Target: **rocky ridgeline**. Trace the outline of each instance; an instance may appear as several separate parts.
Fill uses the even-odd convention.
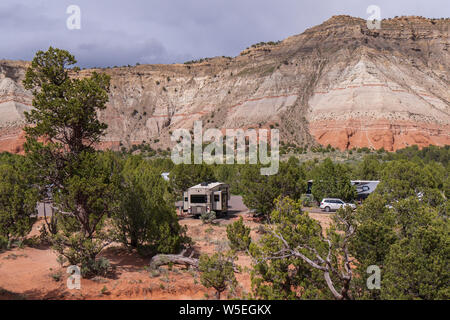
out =
[[[346,16],[335,16],[322,24],[279,42],[260,43],[243,50],[237,58],[219,57],[169,65],[143,65],[102,69],[82,70],[80,76],[87,76],[95,70],[108,73],[112,76],[110,100],[107,109],[99,115],[110,126],[101,146],[116,148],[144,142],[163,148],[171,146],[170,133],[177,128],[191,129],[195,120],[202,120],[204,128],[278,128],[284,141],[302,145],[318,143],[340,148],[369,147],[393,150],[409,145],[450,144],[449,35],[450,19],[428,19],[420,17],[404,17],[382,20],[380,30],[368,30],[365,20]],[[21,83],[26,66],[26,62],[0,61],[0,150],[18,151],[23,138],[19,130],[23,124],[21,113],[29,107],[31,95],[23,90]]]

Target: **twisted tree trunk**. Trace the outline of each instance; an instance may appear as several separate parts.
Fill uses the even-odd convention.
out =
[[[194,253],[192,249],[185,249],[179,254],[159,254],[152,257],[150,261],[150,267],[154,269],[158,268],[160,266],[169,264],[169,263],[181,265],[185,265],[187,267],[192,266],[197,269],[198,267],[198,262],[199,262],[197,258],[193,258]]]
[[[157,268],[157,267],[171,263],[180,265],[191,266],[198,268],[198,259],[186,257],[180,254],[160,254],[153,257],[152,258],[150,262],[150,267],[153,268]]]

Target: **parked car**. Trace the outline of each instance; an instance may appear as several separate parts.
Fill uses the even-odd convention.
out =
[[[319,207],[327,212],[338,210],[339,208],[348,206],[352,208],[352,209],[356,209],[356,204],[346,203],[340,199],[334,198],[324,198],[321,202]]]

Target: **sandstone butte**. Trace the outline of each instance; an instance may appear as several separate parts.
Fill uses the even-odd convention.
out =
[[[365,20],[348,16],[333,16],[329,20],[302,33],[275,43],[261,43],[244,50],[236,57],[218,57],[182,64],[137,66],[81,70],[79,77],[88,76],[94,71],[104,72],[112,76],[110,98],[106,110],[99,113],[100,119],[109,125],[100,147],[114,149],[144,142],[164,149],[171,146],[170,133],[177,128],[192,129],[194,120],[203,120],[203,128],[279,128],[281,140],[302,145],[329,144],[340,149],[359,147],[383,148],[390,151],[416,144],[420,146],[450,144],[450,107],[449,72],[450,64],[449,45],[450,19],[434,19],[412,16],[382,20],[380,30],[368,30]],[[0,151],[23,153],[24,134],[22,129],[25,124],[23,112],[32,108],[32,95],[22,87],[22,80],[29,62],[0,60]]]

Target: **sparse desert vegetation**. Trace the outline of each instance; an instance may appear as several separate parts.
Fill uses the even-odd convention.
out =
[[[105,109],[110,85],[110,76],[94,73],[86,78],[71,78],[67,71],[78,73],[75,58],[67,51],[52,48],[37,53],[26,74],[24,85],[34,94],[34,109],[24,114],[28,123],[24,155],[0,153],[0,299],[231,299],[235,298],[274,299],[449,299],[449,241],[450,147],[409,147],[392,153],[366,148],[347,151],[345,159],[331,159],[328,155],[340,152],[330,147],[313,146],[309,150],[285,144],[286,158],[279,163],[279,172],[274,175],[260,175],[261,164],[174,164],[169,157],[96,150],[94,146],[105,135],[106,125],[99,120],[97,111]],[[234,201],[242,199],[243,204],[233,204],[227,214],[218,214],[210,209],[197,220],[175,206],[187,188],[206,181],[222,181],[229,185]],[[351,179],[380,181],[375,190],[362,202],[357,200],[358,193]],[[323,198],[341,198],[353,205],[339,208],[335,213],[323,213],[316,205]],[[79,266],[81,274],[81,290],[67,288],[67,266]],[[383,285],[374,289],[367,285],[367,269],[376,265],[383,273]],[[50,209],[36,216],[36,208],[39,203]],[[309,154],[321,154],[324,158],[304,159]],[[162,172],[170,172],[168,181],[162,177]],[[141,151],[153,151],[142,146]]]

